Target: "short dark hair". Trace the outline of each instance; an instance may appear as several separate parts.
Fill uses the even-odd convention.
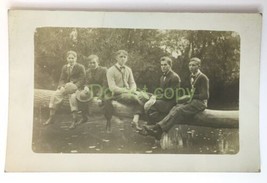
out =
[[[170,65],[172,68],[172,59],[169,57],[165,56],[160,58],[160,62],[163,61],[167,61],[168,65]]]
[[[75,51],[71,50],[69,50],[66,54],[67,58],[70,54],[76,57],[77,59],[77,53]]]
[[[115,57],[117,57],[117,55],[122,54],[128,56],[128,52],[124,50],[117,50],[119,51],[115,52]]]
[[[201,63],[201,59],[197,58],[198,57],[195,57],[191,58],[189,62],[193,61],[197,62],[200,67]]]
[[[92,55],[94,54],[88,56],[88,60],[89,62],[94,59],[97,59],[98,64],[99,62],[99,57],[96,55]]]

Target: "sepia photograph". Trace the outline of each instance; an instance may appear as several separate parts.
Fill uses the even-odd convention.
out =
[[[240,37],[237,32],[229,31],[145,29],[112,29],[102,28],[42,27],[35,30],[34,35],[34,108],[32,148],[35,153],[157,153],[212,154],[236,154],[239,149],[239,81],[240,59]]]
[[[199,171],[260,172],[258,107],[259,75],[259,63],[261,32],[261,14],[192,13],[104,12],[44,11],[12,10],[9,14],[10,70],[10,97],[6,171]],[[18,149],[21,154],[15,154]],[[23,65],[21,59],[25,60]]]

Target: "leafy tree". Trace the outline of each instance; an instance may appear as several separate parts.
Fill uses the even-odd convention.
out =
[[[147,87],[151,93],[155,88],[159,86],[159,80],[161,73],[159,59],[163,56],[170,56],[173,60],[173,70],[178,73],[184,82],[189,77],[188,62],[191,57],[199,57],[202,61],[202,71],[210,78],[210,91],[211,95],[209,104],[213,107],[228,104],[238,106],[239,92],[240,42],[240,38],[238,33],[230,31],[210,31],[188,30],[168,30],[146,29],[118,29],[96,28],[71,28],[44,27],[37,28],[34,36],[35,52],[35,88],[52,89],[54,90],[57,86],[62,66],[66,63],[65,53],[69,50],[73,50],[77,52],[78,56],[78,61],[87,67],[87,57],[91,54],[95,54],[99,56],[101,65],[108,67],[112,66],[115,62],[113,53],[120,49],[126,49],[129,53],[129,60],[127,64],[132,68],[136,82],[139,88]]]

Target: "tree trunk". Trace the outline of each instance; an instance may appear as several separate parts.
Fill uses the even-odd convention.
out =
[[[49,105],[50,97],[56,92],[51,90],[35,89],[34,92],[34,107],[37,108],[49,108]],[[116,115],[124,117],[132,117],[133,115],[133,113],[132,112],[135,106],[127,106],[120,103],[116,101],[112,101],[112,103],[114,107],[115,110],[114,115]],[[89,107],[90,113],[92,113],[103,114],[103,107],[99,107],[98,102],[96,98],[93,98],[89,103]],[[65,97],[61,106],[59,110],[70,111],[70,107],[68,97]]]
[[[207,109],[204,111],[199,113],[189,121],[180,122],[182,123],[180,124],[185,124],[199,126],[203,126],[219,128],[238,128],[239,120],[239,111],[224,111]],[[34,94],[34,107],[37,108],[48,108],[49,106],[49,102],[50,98],[54,93],[54,91],[49,90],[35,89]],[[126,117],[130,117],[134,116],[132,112],[135,106],[127,106],[123,104],[114,101],[112,102],[115,111],[114,114],[115,115]],[[103,114],[103,108],[98,106],[98,101],[94,98],[93,100],[89,102],[89,108],[90,112],[93,112],[99,114]],[[62,109],[66,110],[70,110],[69,101],[68,102],[68,97],[66,97],[63,102],[61,108]]]

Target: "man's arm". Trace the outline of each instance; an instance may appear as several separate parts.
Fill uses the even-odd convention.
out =
[[[66,66],[65,64],[62,68],[60,77],[58,87],[58,89],[62,87],[66,84],[67,75],[65,71],[66,70]]]
[[[131,91],[136,91],[136,85],[133,74],[131,69],[129,69],[129,77],[128,81],[129,85]]]
[[[79,65],[79,71],[78,75],[77,82],[75,83],[78,88],[80,88],[84,85],[85,79],[85,69],[83,65]]]
[[[179,76],[174,75],[174,76],[171,77],[170,84],[167,88],[169,88],[165,91],[167,92],[164,92],[164,99],[167,100],[173,100],[175,98],[176,90],[177,89],[180,87],[181,80],[180,80]]]
[[[197,82],[201,82],[199,84],[199,94],[195,94],[193,97],[193,99],[206,100],[209,98],[209,79],[207,77],[204,76],[198,79],[200,80]]]
[[[107,79],[107,68],[105,67],[104,66],[103,71],[101,75],[101,81],[102,79],[101,83],[102,87],[107,87],[108,86]]]
[[[89,79],[91,74],[89,69],[85,71],[85,85],[89,85],[90,84],[90,80]]]

